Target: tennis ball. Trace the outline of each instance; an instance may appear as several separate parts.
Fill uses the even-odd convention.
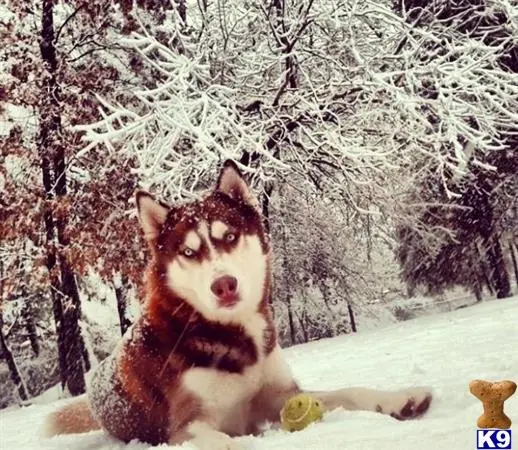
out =
[[[281,419],[281,424],[284,429],[288,431],[300,431],[312,423],[321,420],[323,416],[323,407],[320,401],[306,394],[299,394],[288,399],[280,413]]]

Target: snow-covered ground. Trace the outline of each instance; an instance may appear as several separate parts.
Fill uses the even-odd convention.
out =
[[[475,449],[476,421],[482,410],[480,402],[468,392],[468,384],[473,379],[501,380],[506,379],[518,381],[518,296],[510,299],[490,301],[456,311],[412,320],[383,328],[293,347],[285,350],[296,376],[305,388],[331,389],[349,385],[361,385],[385,389],[416,385],[428,385],[434,389],[435,397],[429,412],[420,420],[400,422],[390,417],[374,413],[335,410],[326,414],[322,423],[312,425],[304,431],[293,433],[270,429],[261,437],[244,437],[239,439],[249,450],[354,449],[379,450],[387,449],[400,450]],[[38,437],[38,432],[46,413],[55,408],[58,403],[6,409],[0,413],[0,449],[56,449],[143,450],[150,447],[136,442],[126,446],[106,436],[101,432],[93,432],[86,435],[64,436],[43,440]],[[518,425],[518,392],[506,402],[506,414]],[[193,447],[185,444],[181,448],[186,450]]]

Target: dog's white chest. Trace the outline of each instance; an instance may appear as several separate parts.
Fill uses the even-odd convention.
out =
[[[191,368],[183,375],[183,385],[201,401],[203,410],[208,412],[217,426],[231,434],[244,434],[247,424],[250,402],[260,389],[263,381],[263,363],[260,362],[245,369],[243,373],[239,374],[230,373],[208,368]]]
[[[185,372],[182,379],[183,386],[200,400],[203,410],[208,412],[218,427],[230,434],[243,434],[246,429],[251,401],[261,388],[264,382],[265,360],[261,350],[262,346],[262,336],[266,323],[262,317],[255,316],[241,322],[256,344],[258,351],[256,363],[247,367],[240,373],[232,373],[214,368],[206,368],[194,367]]]
[[[261,371],[259,365],[255,365],[245,370],[243,374],[235,374],[208,368],[193,368],[187,371],[183,377],[184,385],[198,397],[202,399],[205,406],[223,411],[230,408],[234,407],[239,403],[247,400],[256,394],[261,385],[262,377]]]

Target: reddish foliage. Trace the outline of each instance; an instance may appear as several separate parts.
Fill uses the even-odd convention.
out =
[[[0,89],[0,112],[10,105],[25,108],[28,120],[19,126],[13,126],[7,139],[0,140],[0,246],[10,257],[5,258],[3,270],[11,274],[4,293],[8,298],[16,294],[22,284],[35,289],[48,289],[49,274],[35,269],[45,265],[46,238],[43,220],[45,211],[51,211],[53,220],[65,223],[62,236],[66,245],[59,253],[70,262],[77,274],[83,275],[91,266],[109,283],[118,271],[131,282],[140,284],[144,267],[144,245],[133,209],[132,197],[138,181],[131,171],[135,163],[100,145],[78,159],[78,152],[84,148],[81,133],[68,131],[70,126],[100,120],[97,94],[123,103],[135,84],[147,84],[152,75],[144,73],[139,56],[110,38],[110,33],[120,35],[137,29],[132,2],[95,0],[88,2],[72,1],[61,7],[69,13],[68,19],[54,18],[55,42],[58,64],[56,75],[59,92],[53,93],[59,101],[59,110],[55,112],[60,116],[63,129],[48,140],[54,148],[44,148],[51,162],[58,147],[65,148],[67,195],[52,199],[47,199],[42,183],[41,156],[38,152],[38,117],[40,108],[50,111],[53,106],[48,104],[48,92],[44,92],[45,78],[50,76],[43,65],[38,41],[40,21],[34,18],[40,13],[32,2],[21,0],[8,6],[15,17],[0,30],[0,38],[4,44],[1,56],[7,63],[8,73]],[[150,17],[158,22],[164,19],[164,10],[172,6],[168,1],[138,1],[138,7],[147,9]],[[29,239],[33,245],[31,253],[24,256],[32,260],[30,265],[20,265],[17,256]],[[122,17],[117,10],[116,4],[121,5]],[[20,170],[13,170],[13,164],[20,166]]]

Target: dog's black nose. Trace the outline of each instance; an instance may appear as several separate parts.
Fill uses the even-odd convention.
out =
[[[238,283],[237,279],[232,276],[225,275],[217,279],[213,282],[211,286],[211,290],[217,297],[219,301],[222,306],[227,306],[230,304],[234,304],[238,299],[237,291]]]

